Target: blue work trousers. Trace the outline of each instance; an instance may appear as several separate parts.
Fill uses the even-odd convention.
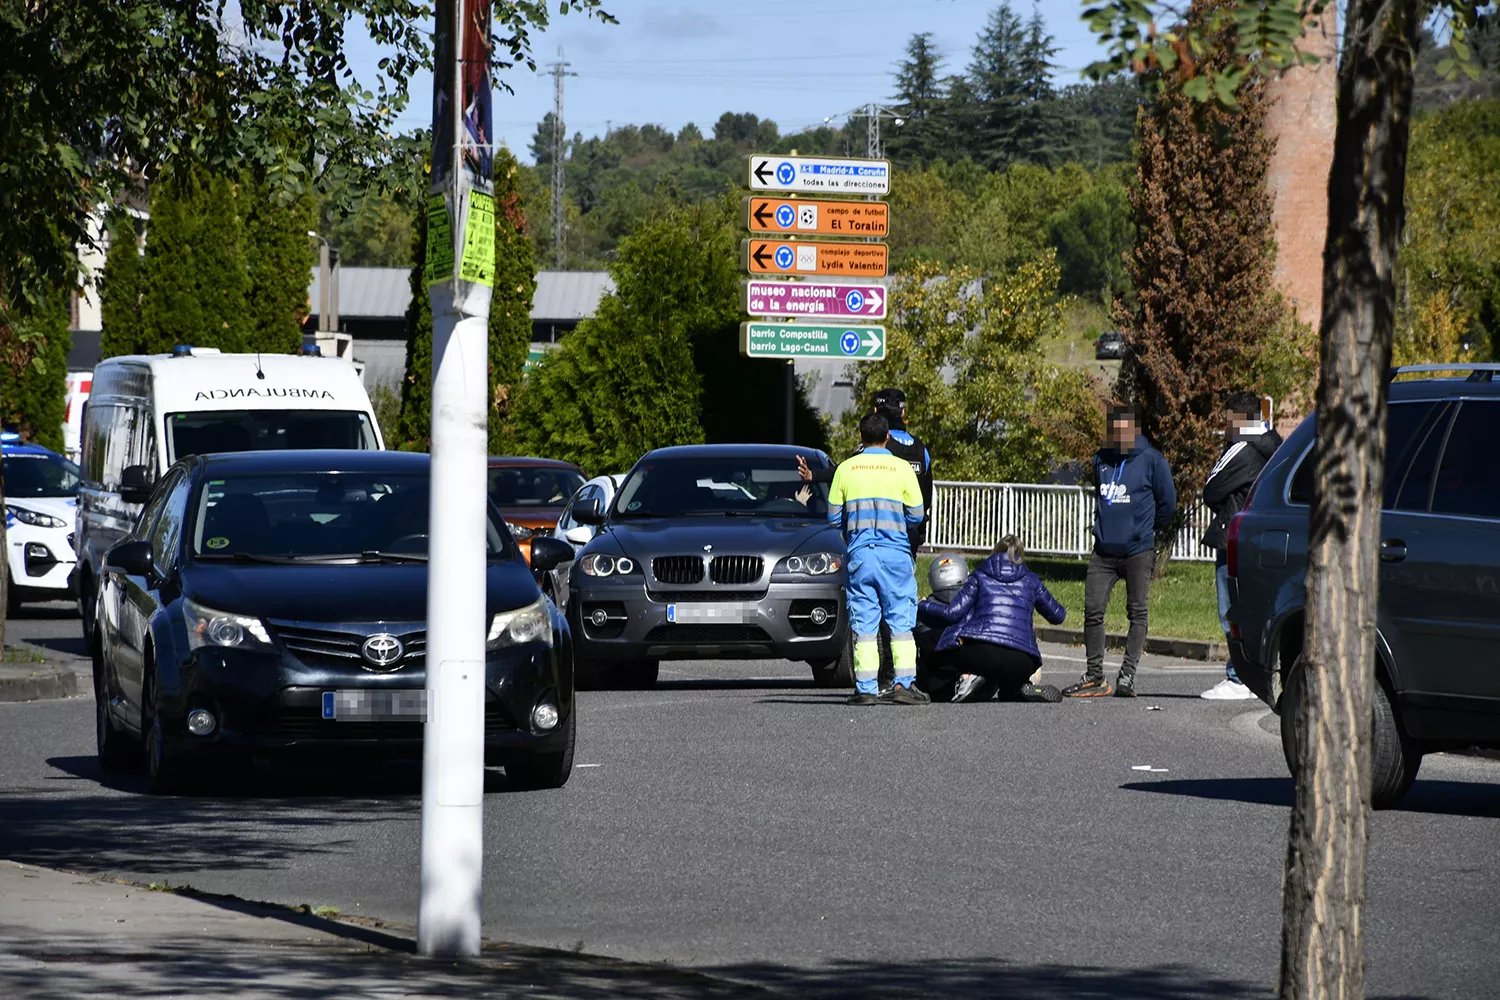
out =
[[[850,624],[855,636],[855,678],[858,691],[873,694],[877,692],[879,664],[879,633],[882,617],[890,628],[894,683],[911,688],[915,683],[916,653],[912,632],[916,622],[917,588],[912,557],[908,549],[869,544],[850,553],[847,569],[847,605]]]

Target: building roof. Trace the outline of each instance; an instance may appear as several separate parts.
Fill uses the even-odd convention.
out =
[[[338,290],[339,294],[338,313],[341,318],[403,318],[410,301],[410,269],[397,267],[363,267],[341,266],[339,270]],[[542,271],[537,273],[537,286],[530,315],[534,322],[575,322],[593,315],[602,296],[614,290],[614,284],[607,272],[579,271]],[[311,314],[316,315],[321,305],[321,290],[317,267],[312,269],[308,295]]]

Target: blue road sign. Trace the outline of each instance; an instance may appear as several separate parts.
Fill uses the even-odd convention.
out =
[[[796,170],[792,163],[784,161],[777,166],[776,174],[778,182],[784,185],[789,185],[793,183],[796,178]]]
[[[842,335],[840,339],[840,348],[847,355],[853,355],[858,351],[861,342],[858,333],[852,330],[847,330]]]
[[[865,301],[863,293],[857,289],[853,289],[848,292],[845,298],[845,304],[848,311],[852,313],[860,313],[863,309]]]
[[[775,217],[776,224],[783,229],[789,229],[793,227],[796,221],[796,211],[789,205],[784,204],[778,207]]]
[[[786,270],[792,268],[794,261],[794,253],[791,247],[783,245],[776,249],[774,257],[774,261],[777,267]]]

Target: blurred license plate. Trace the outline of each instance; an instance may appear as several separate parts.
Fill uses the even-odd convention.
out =
[[[351,690],[325,691],[322,695],[322,718],[339,721],[408,720],[426,721],[426,689],[406,689],[385,691]]]
[[[756,606],[738,603],[667,604],[667,622],[674,624],[743,624],[753,622],[756,616]]]

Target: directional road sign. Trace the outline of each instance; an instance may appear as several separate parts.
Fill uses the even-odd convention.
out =
[[[858,361],[884,360],[886,340],[884,326],[849,326],[833,324],[747,322],[741,324],[741,354],[754,358],[783,358],[815,357]]]
[[[771,279],[753,279],[745,283],[745,310],[754,317],[804,317],[833,319],[878,320],[886,318],[887,292],[881,285],[846,282],[806,281],[786,281]]]
[[[829,235],[851,237],[885,237],[889,230],[889,205],[884,202],[856,201],[835,201],[762,197],[751,197],[744,200],[745,227],[752,232],[794,233],[800,235]]]
[[[886,276],[888,263],[887,246],[882,243],[826,243],[769,239],[748,239],[741,241],[742,267],[751,274],[808,275],[835,275],[849,277],[879,278]]]
[[[748,162],[748,188],[758,191],[840,194],[883,195],[889,191],[891,171],[889,161],[816,157],[751,155]]]

